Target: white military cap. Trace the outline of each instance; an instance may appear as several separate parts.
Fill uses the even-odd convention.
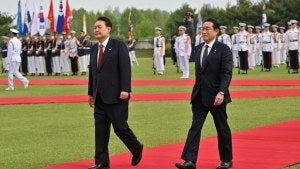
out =
[[[239,23],[240,28],[241,27],[245,27],[246,25],[246,23],[241,23],[243,22]]]
[[[286,23],[288,24],[287,25],[291,26],[289,25],[291,25],[290,21]]]
[[[186,31],[186,27],[181,25],[182,26],[179,26],[178,30],[182,30]]]
[[[61,33],[64,35],[67,33],[64,31]]]
[[[253,28],[251,29],[255,28],[251,25],[247,25],[247,28]]]
[[[255,26],[255,29],[261,29],[261,27],[259,26]]]
[[[158,31],[162,31],[162,29],[158,27],[155,27],[155,30]]]
[[[234,26],[233,29],[240,29],[236,26]]]
[[[69,33],[73,34],[77,33],[73,30]]]
[[[268,23],[264,23],[264,27],[270,27],[270,24]]]
[[[227,29],[227,27],[225,26],[220,26],[220,29]]]
[[[290,20],[290,23],[293,24],[297,24],[299,22],[296,20]]]
[[[9,30],[13,33],[18,34],[20,32],[17,30],[12,28]]]
[[[2,39],[11,39],[9,37],[5,36],[1,36]]]
[[[272,25],[273,28],[278,28],[278,26],[276,25]]]
[[[284,30],[285,30],[285,27],[279,27],[279,29]]]

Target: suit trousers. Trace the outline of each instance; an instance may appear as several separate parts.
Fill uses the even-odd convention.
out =
[[[124,101],[114,104],[107,104],[103,102],[99,93],[97,93],[95,104],[94,112],[95,126],[95,164],[109,164],[109,157],[108,146],[110,135],[110,128],[112,123],[115,133],[126,146],[133,155],[137,155],[138,151],[141,147],[141,143],[137,139],[137,138],[133,132],[130,128],[127,122],[128,118],[128,101]]]
[[[196,100],[193,101],[192,106],[193,118],[191,127],[189,130],[187,138],[181,157],[182,159],[187,161],[191,161],[195,163],[197,162],[201,133],[202,128],[209,111],[211,112],[217,132],[218,138],[218,145],[220,160],[226,162],[232,161],[232,142],[231,131],[227,121],[226,104],[223,104],[219,106],[207,107],[203,106],[201,98],[197,96]]]

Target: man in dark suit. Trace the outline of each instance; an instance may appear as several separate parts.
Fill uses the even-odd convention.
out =
[[[197,47],[197,53],[195,58],[196,80],[193,89],[191,99],[193,119],[181,157],[186,162],[182,163],[175,163],[175,166],[180,169],[195,169],[197,159],[202,128],[209,111],[210,111],[214,121],[218,136],[218,145],[221,164],[217,169],[226,169],[232,167],[232,143],[231,132],[227,121],[226,104],[232,101],[231,100],[228,88],[232,77],[232,54],[228,46],[217,41],[216,38],[219,32],[219,23],[213,19],[208,19],[204,22],[203,29],[203,36],[204,42]]]
[[[108,146],[110,134],[110,126],[113,125],[114,131],[115,133],[132,153],[131,165],[134,166],[138,164],[141,160],[142,156],[143,145],[139,142],[127,123],[128,117],[128,103],[130,98],[131,86],[131,68],[128,50],[126,44],[118,40],[110,38],[110,34],[112,29],[112,24],[109,18],[103,17],[99,17],[94,26],[94,36],[99,42],[91,48],[90,66],[89,75],[88,93],[89,97],[89,105],[94,108],[95,130],[95,165],[88,169],[109,169],[110,164],[109,159]]]

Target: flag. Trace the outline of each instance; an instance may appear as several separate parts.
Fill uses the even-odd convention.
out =
[[[198,16],[197,20],[198,19],[196,27],[196,30],[197,32],[199,28],[203,26],[203,20],[202,22],[201,12],[199,8]]]
[[[23,26],[22,35],[26,35],[29,31],[29,23],[31,22],[31,18],[30,13],[28,9],[27,0],[26,0],[25,9],[25,13],[24,17]]]
[[[21,9],[20,0],[18,2],[18,9],[17,20],[18,30],[21,36],[23,34],[22,29],[22,20]]]
[[[129,12],[128,21],[128,36],[134,35],[133,34],[133,23],[131,15],[131,11]]]
[[[69,0],[66,0],[66,8],[64,22],[64,29],[67,35],[70,31],[70,23],[71,23],[73,18],[72,13],[71,9],[70,11],[70,7],[68,1]]]
[[[63,5],[62,0],[60,0],[59,10],[58,19],[57,17],[56,31],[57,33],[62,34],[62,33],[64,29],[64,20]]]
[[[50,5],[48,15],[48,17],[47,17],[50,23],[50,30],[51,34],[54,34],[54,30],[55,32],[54,27],[54,15],[53,8],[53,4],[52,0],[50,0]]]
[[[262,28],[265,22],[266,24],[267,20],[266,11],[266,6],[267,5],[263,4],[262,9]]]
[[[30,26],[30,32],[31,36],[32,36],[39,32],[39,19],[38,15],[39,13],[39,9],[37,5],[38,4],[34,4],[34,9],[32,15],[32,20]]]
[[[85,33],[86,35],[87,33],[86,21],[86,17],[84,13],[83,18],[83,30]]]
[[[41,0],[39,14],[38,16],[39,20],[39,33],[42,37],[45,33],[46,29],[45,20],[43,6],[42,2]]]

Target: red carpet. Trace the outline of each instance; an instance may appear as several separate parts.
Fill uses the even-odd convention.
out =
[[[235,133],[233,133],[233,168],[240,169],[276,169],[291,165],[300,162],[300,119],[298,120],[290,121],[248,130]],[[126,153],[115,155],[111,157],[111,169],[175,169],[174,163],[180,161],[180,156],[184,143],[175,143],[167,145],[145,149],[141,163],[135,167],[130,166],[130,161],[131,157],[130,153]],[[206,138],[201,141],[199,156],[197,164],[197,168],[213,169],[219,164],[219,160],[217,148],[217,141],[216,137],[209,137],[211,138]],[[57,165],[44,168],[42,169],[85,169],[93,164],[93,160],[88,160],[84,161],[81,161]]]
[[[30,97],[16,97],[4,98],[0,98],[0,105],[15,104],[31,104],[54,103],[66,103],[87,102],[88,97],[86,96],[88,95],[72,95],[68,96],[52,96]],[[287,89],[283,90],[258,90],[236,91],[231,91],[231,97],[234,98],[250,98],[273,97],[283,97],[296,96],[300,96],[300,89]],[[177,100],[186,100],[190,99],[191,94],[187,92],[183,92],[181,93],[158,93],[136,94],[132,94],[131,101],[144,101]]]
[[[248,79],[246,80],[232,80],[231,85],[232,86],[300,86],[300,79],[283,79],[279,80],[275,79],[263,80],[252,79]],[[29,78],[31,86],[32,85],[87,85],[88,81],[87,79],[31,79]],[[178,79],[176,80],[132,80],[132,85],[137,86],[142,86],[161,85],[193,85],[194,83],[194,79]],[[0,84],[5,85],[7,84],[7,80],[0,80]],[[17,80],[15,80],[16,85],[17,84],[21,84],[21,82]]]

